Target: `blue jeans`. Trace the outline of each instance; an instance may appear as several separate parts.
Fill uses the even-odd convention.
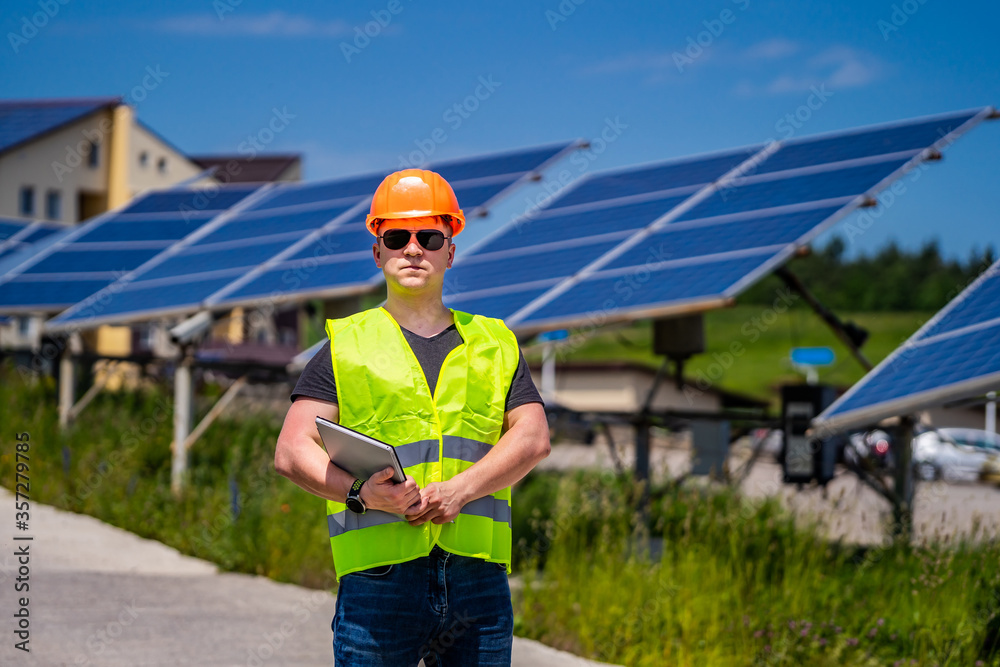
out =
[[[451,554],[435,546],[430,555],[402,563],[348,574],[341,577],[333,623],[335,664],[341,667],[413,667],[424,657],[426,666],[510,666],[513,620],[510,591],[504,566],[479,559]]]

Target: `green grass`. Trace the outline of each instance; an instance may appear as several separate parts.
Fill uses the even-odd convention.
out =
[[[185,553],[218,563],[223,569],[268,576],[280,581],[329,588],[334,580],[323,502],[273,472],[274,445],[281,424],[272,417],[251,414],[220,418],[191,449],[187,489],[178,501],[170,492],[172,397],[168,386],[137,392],[102,392],[66,433],[59,433],[54,386],[50,379],[27,382],[8,366],[0,367],[0,404],[8,439],[0,455],[0,475],[5,485],[13,486],[15,459],[13,441],[14,431],[30,434],[31,499],[92,516],[142,536],[156,539]],[[205,393],[219,393],[210,388]]]
[[[629,510],[637,493],[630,483],[607,475],[580,474],[557,483],[557,507],[549,518],[537,518],[546,536],[541,549],[521,543],[521,548],[545,559],[538,574],[528,578],[516,615],[517,633],[598,660],[629,665],[958,665],[1000,664],[1000,544],[919,547],[896,546],[866,551],[823,542],[814,530],[801,528],[771,500],[751,505],[733,493],[677,486],[653,490],[648,522]]]
[[[772,501],[747,501],[731,491],[671,486],[652,489],[648,512],[633,512],[640,490],[612,474],[582,473],[572,475],[534,474],[514,491],[515,568],[527,581],[515,607],[516,633],[601,660],[632,665],[884,665],[915,658],[918,665],[1000,665],[1000,547],[996,542],[864,551],[822,541],[815,530],[800,527]],[[8,440],[0,455],[0,479],[14,481],[14,432],[30,433],[31,500],[85,513],[229,569],[324,589],[334,584],[323,503],[272,471],[273,446],[280,426],[275,419],[249,413],[219,420],[192,449],[188,489],[178,501],[170,494],[171,393],[163,386],[140,392],[103,392],[67,433],[58,432],[52,382],[26,382],[8,367],[0,367],[0,404]]]
[[[704,383],[776,403],[778,385],[801,381],[802,376],[794,371],[788,358],[792,347],[828,346],[835,350],[836,360],[832,366],[820,370],[820,381],[834,385],[849,386],[864,376],[864,369],[826,325],[799,299],[786,310],[778,300],[779,313],[774,307],[742,306],[708,312],[705,316],[706,352],[691,358],[685,366],[685,375],[700,385]],[[652,326],[648,320],[620,330],[603,332],[588,338],[571,337],[557,349],[558,359],[570,361],[609,360],[633,361],[656,368],[663,360],[652,353]],[[877,364],[915,332],[931,314],[917,313],[840,313],[841,320],[851,320],[870,331],[870,336],[862,350],[872,364]],[[528,356],[535,360],[540,359],[541,349],[536,347]]]

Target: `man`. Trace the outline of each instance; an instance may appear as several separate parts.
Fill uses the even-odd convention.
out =
[[[276,448],[275,469],[304,489],[326,499],[334,562],[340,584],[333,623],[335,661],[341,665],[415,665],[422,657],[430,665],[510,665],[513,620],[507,576],[511,559],[510,488],[549,453],[548,427],[542,404],[514,337],[501,321],[449,310],[442,303],[443,278],[456,253],[451,240],[466,223],[451,186],[435,172],[410,169],[389,175],[376,190],[366,224],[376,237],[372,253],[388,284],[385,306],[326,323],[330,344],[309,363],[297,384]],[[405,483],[393,484],[391,467],[361,481],[332,464],[322,446],[314,421],[317,415],[393,444],[406,474]]]

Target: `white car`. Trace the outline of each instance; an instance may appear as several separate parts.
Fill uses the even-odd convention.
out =
[[[963,428],[943,428],[936,430],[926,431],[913,439],[913,460],[918,476],[925,480],[942,479],[946,481],[973,481],[977,480],[984,465],[989,458],[1000,453],[1000,435],[985,431]]]

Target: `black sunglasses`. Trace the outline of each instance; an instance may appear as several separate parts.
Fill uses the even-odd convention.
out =
[[[379,237],[383,242],[386,248],[393,250],[401,249],[408,245],[414,233],[420,246],[429,251],[434,251],[443,247],[445,240],[451,238],[445,236],[443,232],[436,230],[422,230],[414,232],[403,229],[388,230]]]

